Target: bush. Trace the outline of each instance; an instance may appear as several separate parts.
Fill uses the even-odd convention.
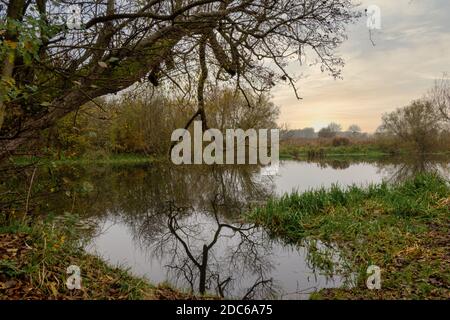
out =
[[[347,146],[351,144],[350,140],[348,138],[344,137],[336,137],[332,140],[332,144],[334,147],[341,146]]]
[[[57,122],[56,127],[46,131],[45,139],[41,140],[42,148],[46,147],[51,153],[56,153],[58,158],[64,157],[85,156],[92,152],[93,157],[122,153],[153,155],[166,155],[171,145],[171,134],[175,129],[184,127],[197,109],[196,101],[181,101],[162,92],[144,91],[137,95],[129,94],[113,100],[98,101],[104,108],[94,108],[88,104],[84,106],[76,113],[72,113]],[[205,109],[209,127],[224,130],[228,128],[241,128],[245,130],[252,128],[275,128],[278,109],[267,97],[247,96],[252,99],[254,105],[258,104],[258,108],[249,108],[244,96],[235,94],[234,90],[224,89],[211,93],[207,98]],[[99,150],[103,151],[97,154]]]

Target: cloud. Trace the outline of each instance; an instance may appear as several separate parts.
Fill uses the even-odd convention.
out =
[[[281,107],[280,123],[288,123],[291,128],[304,127],[328,121],[337,121],[342,123],[345,127],[352,123],[359,123],[366,131],[374,131],[379,124],[382,114],[405,105],[414,99],[419,98],[432,86],[434,80],[450,69],[450,20],[448,16],[450,9],[450,1],[444,0],[385,0],[381,1],[363,1],[363,8],[369,4],[380,5],[382,16],[382,29],[373,34],[375,46],[371,43],[364,19],[349,28],[349,38],[338,51],[347,63],[342,72],[343,80],[335,80],[322,73],[316,68],[307,68],[292,64],[289,69],[297,73],[305,72],[308,76],[298,82],[303,101],[296,100],[292,91],[286,86],[277,87],[273,92],[275,103]]]

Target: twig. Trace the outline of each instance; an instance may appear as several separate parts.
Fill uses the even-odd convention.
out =
[[[35,174],[37,169],[37,166],[35,166],[31,177],[30,185],[28,191],[26,202],[25,212],[27,215],[28,211],[29,205],[29,200],[31,193],[32,186],[34,181]]]

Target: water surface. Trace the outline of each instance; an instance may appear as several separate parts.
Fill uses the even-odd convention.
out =
[[[101,224],[100,231],[88,247],[90,251],[99,254],[111,263],[128,266],[134,274],[148,278],[153,283],[167,282],[177,288],[198,293],[210,293],[229,298],[248,298],[305,299],[311,293],[322,288],[338,287],[351,284],[350,278],[338,273],[336,269],[324,268],[316,263],[317,249],[339,266],[342,262],[333,245],[308,241],[301,245],[286,244],[280,239],[272,238],[265,230],[244,222],[241,214],[251,209],[252,205],[294,190],[300,191],[337,184],[344,186],[355,184],[363,186],[387,180],[393,182],[405,179],[418,171],[434,171],[449,176],[449,163],[430,161],[420,164],[401,161],[355,162],[333,160],[316,162],[296,161],[284,161],[275,177],[261,177],[259,167],[178,167],[142,166],[112,169],[95,177],[95,184],[109,187],[104,190],[96,188],[97,200],[92,204],[100,210],[94,215]],[[105,204],[97,201],[104,198]]]

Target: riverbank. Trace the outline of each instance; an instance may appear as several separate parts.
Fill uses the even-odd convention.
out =
[[[347,159],[379,159],[394,156],[398,157],[411,156],[410,152],[399,150],[394,154],[386,152],[374,146],[359,145],[345,146],[332,146],[317,148],[313,148],[306,146],[280,145],[279,159],[283,160],[301,160],[326,158]],[[166,155],[155,156],[139,154],[114,154],[106,155],[102,154],[97,156],[91,155],[79,157],[55,158],[47,157],[25,156],[19,156],[12,159],[12,162],[16,165],[89,165],[93,164],[98,165],[122,165],[145,164],[171,161]],[[450,156],[450,152],[437,152],[428,154],[412,154],[416,157]]]
[[[79,299],[138,300],[147,299],[151,300],[172,299],[197,299],[201,298],[176,290],[165,284],[156,286],[151,284],[145,279],[133,276],[124,268],[110,266],[99,257],[86,253],[83,248],[82,234],[88,231],[75,216],[65,216],[52,220],[38,220],[32,221],[19,218],[1,224],[0,231],[0,300],[6,299],[19,300],[29,299],[45,300],[54,299],[75,300]],[[69,290],[66,285],[67,277],[66,270],[69,265],[77,265],[81,271],[81,290]]]
[[[396,148],[383,148],[374,143],[356,143],[348,145],[333,146],[329,143],[317,143],[314,145],[310,145],[305,143],[301,144],[283,143],[280,144],[280,159],[285,160],[296,160],[316,158],[361,158],[374,159],[392,156],[400,157],[404,156],[409,157],[412,155],[416,157],[425,156],[450,156],[450,152],[442,150],[433,153],[421,154],[409,149],[405,149],[400,147]]]
[[[295,193],[268,202],[264,207],[255,209],[247,218],[267,228],[276,236],[282,237],[289,242],[304,244],[305,240],[316,241],[337,249],[345,265],[338,266],[329,260],[329,253],[316,252],[315,260],[320,262],[319,267],[326,266],[347,276],[356,275],[356,283],[353,288],[331,289],[322,290],[310,298],[317,299],[450,299],[450,187],[448,181],[432,175],[421,175],[411,180],[392,186],[386,184],[374,185],[367,188],[352,187],[343,189],[336,186],[328,190],[322,189],[299,194]],[[368,290],[366,286],[367,268],[371,265],[378,265],[381,269],[382,290]]]
[[[113,154],[109,155],[89,156],[78,157],[60,158],[60,159],[48,157],[40,157],[32,156],[30,157],[26,156],[16,157],[11,161],[16,165],[28,165],[32,164],[41,165],[81,165],[79,164],[86,165],[92,164],[101,165],[124,165],[141,164],[152,163],[158,161],[164,161],[164,158],[139,154]]]
[[[349,157],[364,157],[375,158],[384,157],[390,155],[390,154],[374,146],[359,145],[345,146],[336,146],[338,147],[331,146],[313,147],[307,146],[285,145],[282,144],[280,147],[280,159],[285,160],[294,160],[307,158],[322,157],[340,157],[344,156]]]

